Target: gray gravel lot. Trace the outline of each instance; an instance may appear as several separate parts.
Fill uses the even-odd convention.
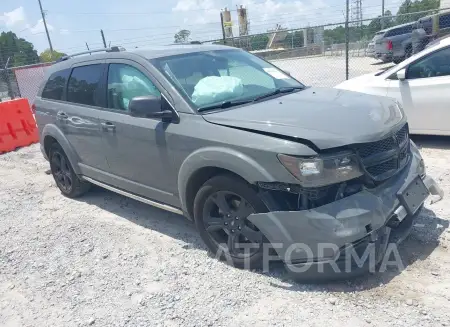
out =
[[[297,58],[278,60],[271,60],[271,62],[282,69],[290,72],[292,76],[296,78],[300,81],[308,85],[323,87],[332,87],[346,80],[345,63],[345,56],[312,56],[314,57]],[[366,57],[349,57],[349,78],[351,78],[377,71],[392,66],[392,63],[384,64],[375,59]]]
[[[281,265],[269,273],[262,273],[235,269],[210,257],[191,223],[182,217],[159,210],[101,189],[96,189],[78,200],[70,200],[61,195],[50,175],[45,174],[49,164],[42,158],[37,144],[0,156],[0,326],[324,326],[450,326],[450,312],[449,197],[428,207],[419,218],[411,236],[399,247],[406,269],[400,272],[393,269],[353,280],[319,285],[308,285],[290,280]],[[419,142],[430,174],[437,179],[448,195],[450,188],[450,139],[434,138],[420,138]]]

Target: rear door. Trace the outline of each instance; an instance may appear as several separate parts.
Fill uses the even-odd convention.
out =
[[[90,61],[74,65],[67,84],[67,88],[65,96],[65,103],[59,109],[57,113],[57,119],[59,126],[79,157],[79,165],[83,174],[93,178],[98,178],[98,171],[103,171],[107,169],[106,158],[102,149],[102,136],[98,114],[100,109],[103,107],[106,100],[104,96],[104,88],[105,84],[103,82],[106,66],[103,61]]]
[[[166,138],[171,127],[171,123],[164,123],[160,120],[154,119],[133,117],[129,115],[128,104],[133,97],[150,95],[161,96],[160,87],[144,67],[132,60],[118,59],[111,59],[106,61],[108,65],[107,80],[107,104],[101,113],[100,122],[102,126],[103,146],[109,167],[109,179],[108,183],[117,187],[139,195],[172,205],[179,205],[178,201],[173,194],[176,190],[176,176],[170,173],[172,162],[169,157],[166,144]]]
[[[450,127],[448,123],[450,119],[450,46],[431,53],[417,60],[409,65],[406,70],[406,80],[402,81],[396,80],[391,82],[387,96],[401,99],[407,115],[411,130],[416,133],[429,134],[450,134]]]

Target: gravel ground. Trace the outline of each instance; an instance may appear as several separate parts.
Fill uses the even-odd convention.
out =
[[[285,326],[450,326],[450,276],[449,233],[450,198],[426,207],[411,235],[399,248],[406,268],[402,271],[390,270],[352,280],[319,285],[303,284],[290,280],[281,265],[266,273],[235,269],[210,257],[191,223],[182,217],[159,210],[101,189],[95,189],[79,200],[70,200],[60,194],[51,176],[46,174],[48,163],[42,158],[37,145],[0,156],[0,326]],[[450,139],[422,138],[417,140],[421,146],[429,174],[436,178],[448,195],[450,188]]]
[[[297,58],[277,60],[271,60],[272,63],[282,69],[290,72],[292,76],[307,85],[318,87],[332,87],[346,80],[345,63],[345,56],[313,56],[311,57]],[[394,65],[391,63],[383,64],[381,61],[367,57],[349,57],[349,78],[351,78],[378,71]]]

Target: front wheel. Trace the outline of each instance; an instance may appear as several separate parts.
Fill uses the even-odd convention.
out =
[[[243,268],[258,268],[262,266],[263,244],[266,240],[262,232],[246,218],[250,215],[269,211],[265,205],[251,186],[244,181],[231,175],[220,175],[210,179],[200,188],[194,200],[194,216],[196,225],[201,237],[212,253],[221,259],[225,259],[236,267]]]

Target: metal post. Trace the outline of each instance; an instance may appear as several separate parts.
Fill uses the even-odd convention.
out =
[[[50,37],[48,30],[46,21],[45,16],[45,14],[42,7],[41,0],[38,0],[43,21],[44,26],[48,41],[50,50],[51,52],[51,59],[53,59],[53,48]]]
[[[222,11],[220,14],[221,21],[221,25],[223,40],[223,44],[226,45],[226,38],[224,26],[223,13]]]
[[[350,79],[349,78],[349,0],[346,0],[346,12],[345,31],[345,62],[346,76],[346,80]]]
[[[106,42],[103,30],[99,31],[101,32],[101,34],[103,42],[104,48],[107,48]]]
[[[8,95],[11,98],[9,99],[14,99],[14,96],[12,87],[10,78],[8,73],[8,69],[9,63],[11,58],[9,56],[8,58],[4,68],[5,78],[5,80],[7,85]]]
[[[381,28],[384,29],[384,25],[385,25],[384,21],[385,7],[385,0],[382,0],[382,8],[381,23]]]
[[[85,42],[88,52],[90,50],[87,42]],[[91,53],[90,52],[90,54],[91,54]]]

